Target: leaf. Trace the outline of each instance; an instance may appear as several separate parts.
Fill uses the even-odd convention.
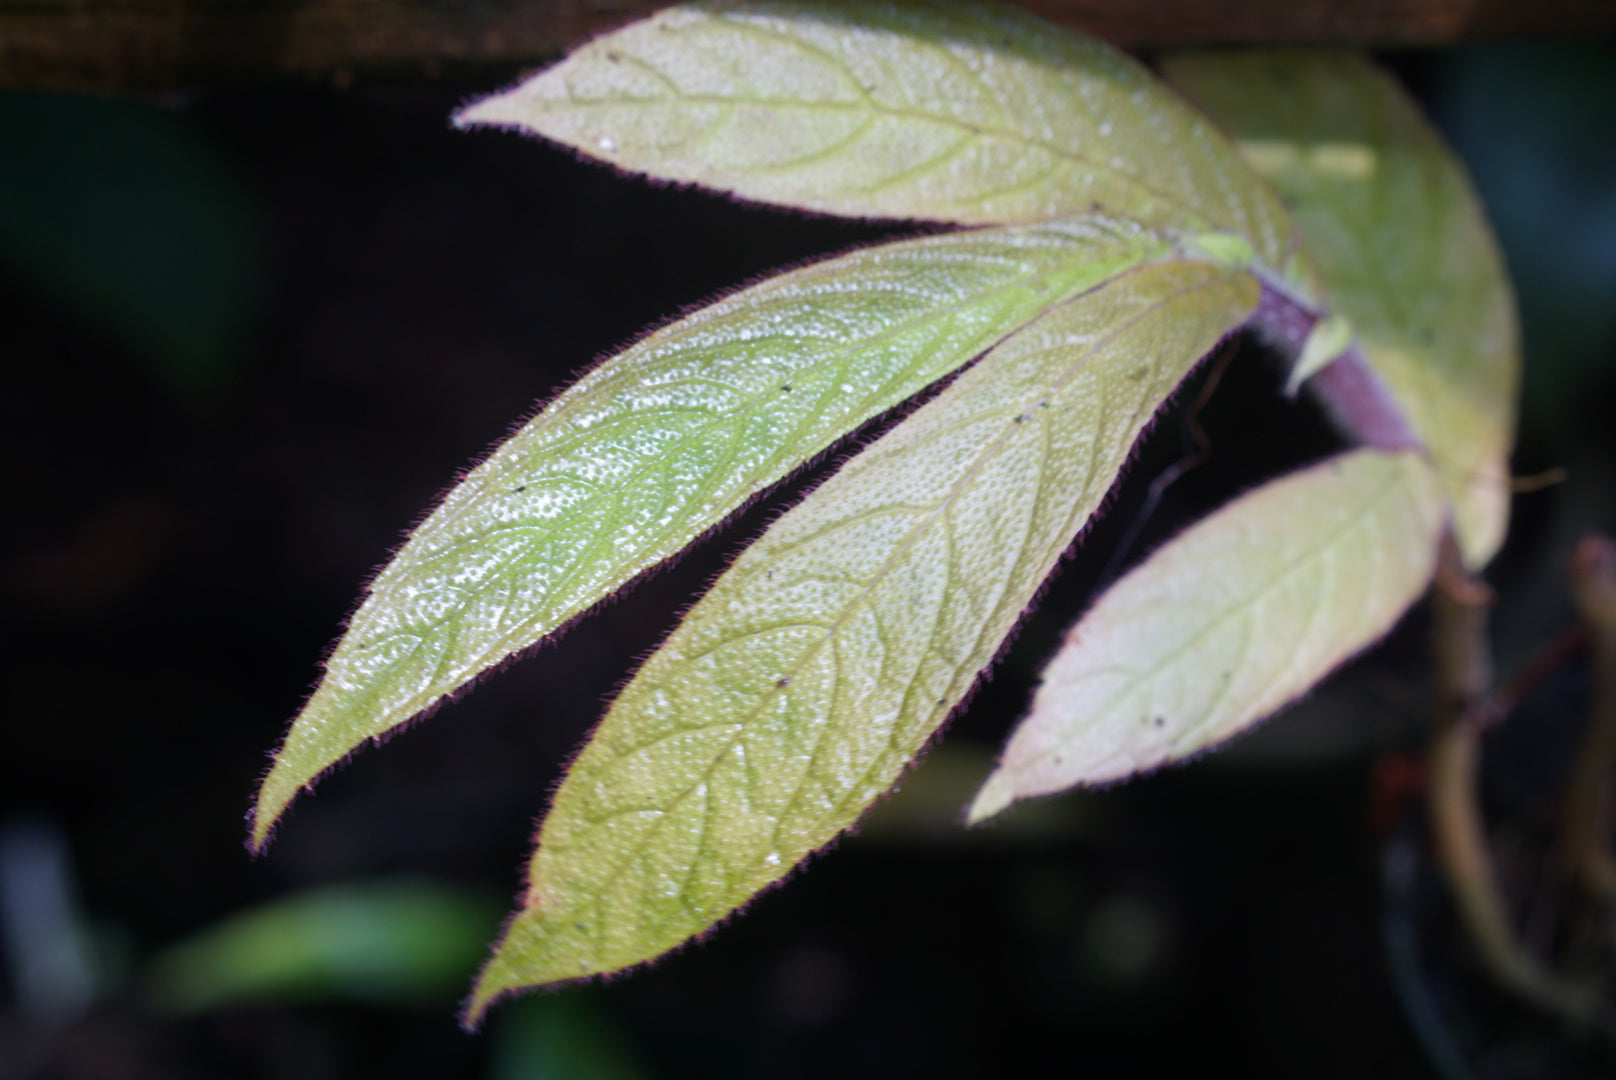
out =
[[[1391,77],[1356,55],[1307,52],[1179,55],[1166,63],[1167,75],[1232,134],[1252,165],[1273,183],[1291,206],[1333,304],[1353,322],[1369,360],[1428,447],[1453,505],[1456,536],[1467,565],[1478,569],[1494,555],[1507,528],[1511,450],[1520,362],[1514,300],[1498,250],[1464,170]]]
[[[1141,269],[1050,312],[1013,336],[777,522],[719,581],[625,689],[565,779],[541,832],[525,904],[480,980],[468,1010],[473,1022],[496,995],[514,988],[622,968],[655,957],[715,923],[844,829],[897,778],[996,654],[1058,557],[1100,503],[1142,427],[1197,360],[1253,309],[1259,289],[1249,273],[1173,261]]]
[[[244,1002],[362,1001],[409,1006],[446,998],[477,962],[490,929],[497,923],[497,911],[482,897],[432,882],[393,881],[339,886],[303,891],[238,913],[164,950],[152,961],[149,983],[154,1002],[168,1012],[194,1013]]]
[[[744,198],[841,215],[929,219],[970,224],[1027,222],[1101,210],[1178,231],[1225,231],[1248,239],[1267,266],[1284,269],[1294,253],[1294,228],[1278,199],[1252,176],[1224,138],[1139,65],[1105,45],[1008,7],[953,3],[859,4],[683,4],[597,39],[538,76],[460,112],[459,125],[488,124],[536,133],[627,170],[726,191]]]
[[[1387,453],[1364,448],[1290,475],[1243,496],[1168,543],[1106,593],[1076,625],[1047,669],[1029,716],[1016,728],[996,772],[985,783],[968,814],[973,823],[994,815],[1015,800],[1129,776],[1190,755],[1240,732],[1306,691],[1336,666],[1386,633],[1432,577],[1444,519],[1444,499],[1434,472],[1418,452]]]
[[[296,792],[367,739],[382,735],[505,658],[542,638],[643,571],[676,553],[747,500],[844,435],[967,361],[1048,307],[1167,250],[1163,242],[1132,223],[1093,217],[1085,222],[950,234],[872,248],[779,276],[720,301],[647,337],[570,387],[459,484],[377,578],[326,666],[325,677],[292,727],[259,794],[252,839],[259,847]]]
[[[1301,350],[1287,376],[1285,388],[1286,394],[1294,397],[1307,380],[1342,357],[1351,348],[1355,334],[1349,319],[1338,313],[1332,313],[1321,318],[1315,323],[1305,339]]]

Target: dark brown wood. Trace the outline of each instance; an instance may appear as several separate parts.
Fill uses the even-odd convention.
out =
[[[260,82],[279,79],[335,79],[432,75],[456,67],[515,69],[545,61],[586,38],[662,6],[654,0],[0,0],[0,88],[139,90]],[[1383,46],[1439,46],[1477,38],[1616,33],[1616,0],[1023,0],[1025,6],[1051,19],[1081,28],[1129,49],[1232,44],[1341,44]]]
[[[1141,49],[1211,45],[1347,45],[1373,47],[1435,47],[1482,39],[1616,33],[1616,0],[1135,0],[1015,0],[1023,6],[1054,20],[1077,26],[1125,47]]]

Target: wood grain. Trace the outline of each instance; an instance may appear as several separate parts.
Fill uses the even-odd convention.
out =
[[[584,39],[663,6],[653,0],[0,0],[0,89],[150,90],[302,80],[432,77],[453,70],[516,70],[551,58]],[[1224,44],[1341,44],[1383,46],[1438,46],[1482,38],[1616,33],[1616,0],[1023,0],[1023,6],[1131,49]]]

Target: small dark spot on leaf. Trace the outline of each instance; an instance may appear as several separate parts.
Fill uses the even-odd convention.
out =
[[[621,58],[619,54],[615,52],[609,51],[606,54],[606,59],[610,62],[615,63],[620,62]]]
[[[1050,408],[1050,404],[1047,400],[1039,402],[1039,407],[1045,409]]]
[[[790,677],[782,676],[777,680],[775,685],[781,689],[790,685],[791,681]]]
[[[786,384],[781,387],[781,392],[790,392],[793,390],[793,386],[790,384]]]
[[[1166,723],[1165,718],[1161,716],[1155,716],[1152,722],[1154,727],[1159,729],[1165,727]]]
[[[527,484],[517,486],[512,493],[519,494],[524,493],[527,489]]]
[[[1128,378],[1132,381],[1138,382],[1146,378],[1150,374],[1150,370],[1148,366],[1142,366],[1129,373]]]

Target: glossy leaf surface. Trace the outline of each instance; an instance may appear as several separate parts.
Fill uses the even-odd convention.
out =
[[[991,661],[1060,555],[1098,506],[1142,428],[1202,355],[1252,311],[1259,291],[1251,275],[1199,263],[1169,262],[1145,267],[1049,312],[1010,338],[777,522],[713,587],[623,692],[568,775],[543,826],[526,900],[482,978],[469,1010],[473,1020],[501,991],[621,968],[655,957],[711,926],[842,831],[893,783]]]
[[[993,815],[1015,800],[1082,785],[1120,779],[1194,754],[1243,730],[1305,692],[1339,664],[1383,635],[1420,595],[1433,573],[1446,503],[1434,472],[1418,452],[1387,453],[1365,448],[1302,470],[1248,493],[1172,540],[1105,594],[1074,628],[1046,671],[1030,713],[1014,732],[1001,761],[970,809],[973,822]]]
[[[972,224],[1049,220],[1098,209],[1186,232],[1224,231],[1246,238],[1266,265],[1284,270],[1293,254],[1293,226],[1272,192],[1255,180],[1225,139],[1142,67],[1107,46],[1008,7],[965,4],[749,4],[684,4],[597,39],[537,77],[462,111],[459,123],[496,125],[537,133],[624,169],[725,191],[750,199],[842,215],[929,219]]]
[[[1306,52],[1196,54],[1172,58],[1165,67],[1170,78],[1231,133],[1253,166],[1268,178],[1290,203],[1333,304],[1350,319],[1373,366],[1431,452],[1454,507],[1455,531],[1465,560],[1473,569],[1487,563],[1502,541],[1508,520],[1509,468],[1520,367],[1514,300],[1495,243],[1463,169],[1391,77],[1356,55]]]
[[[360,744],[401,724],[507,656],[531,645],[641,572],[676,553],[748,499],[856,427],[961,365],[1043,310],[1166,250],[1162,241],[1131,223],[1098,218],[1069,224],[955,233],[872,248],[789,273],[749,288],[656,332],[571,386],[459,484],[378,577],[330,660],[323,680],[287,736],[260,794],[253,835],[259,845],[297,791]]]

